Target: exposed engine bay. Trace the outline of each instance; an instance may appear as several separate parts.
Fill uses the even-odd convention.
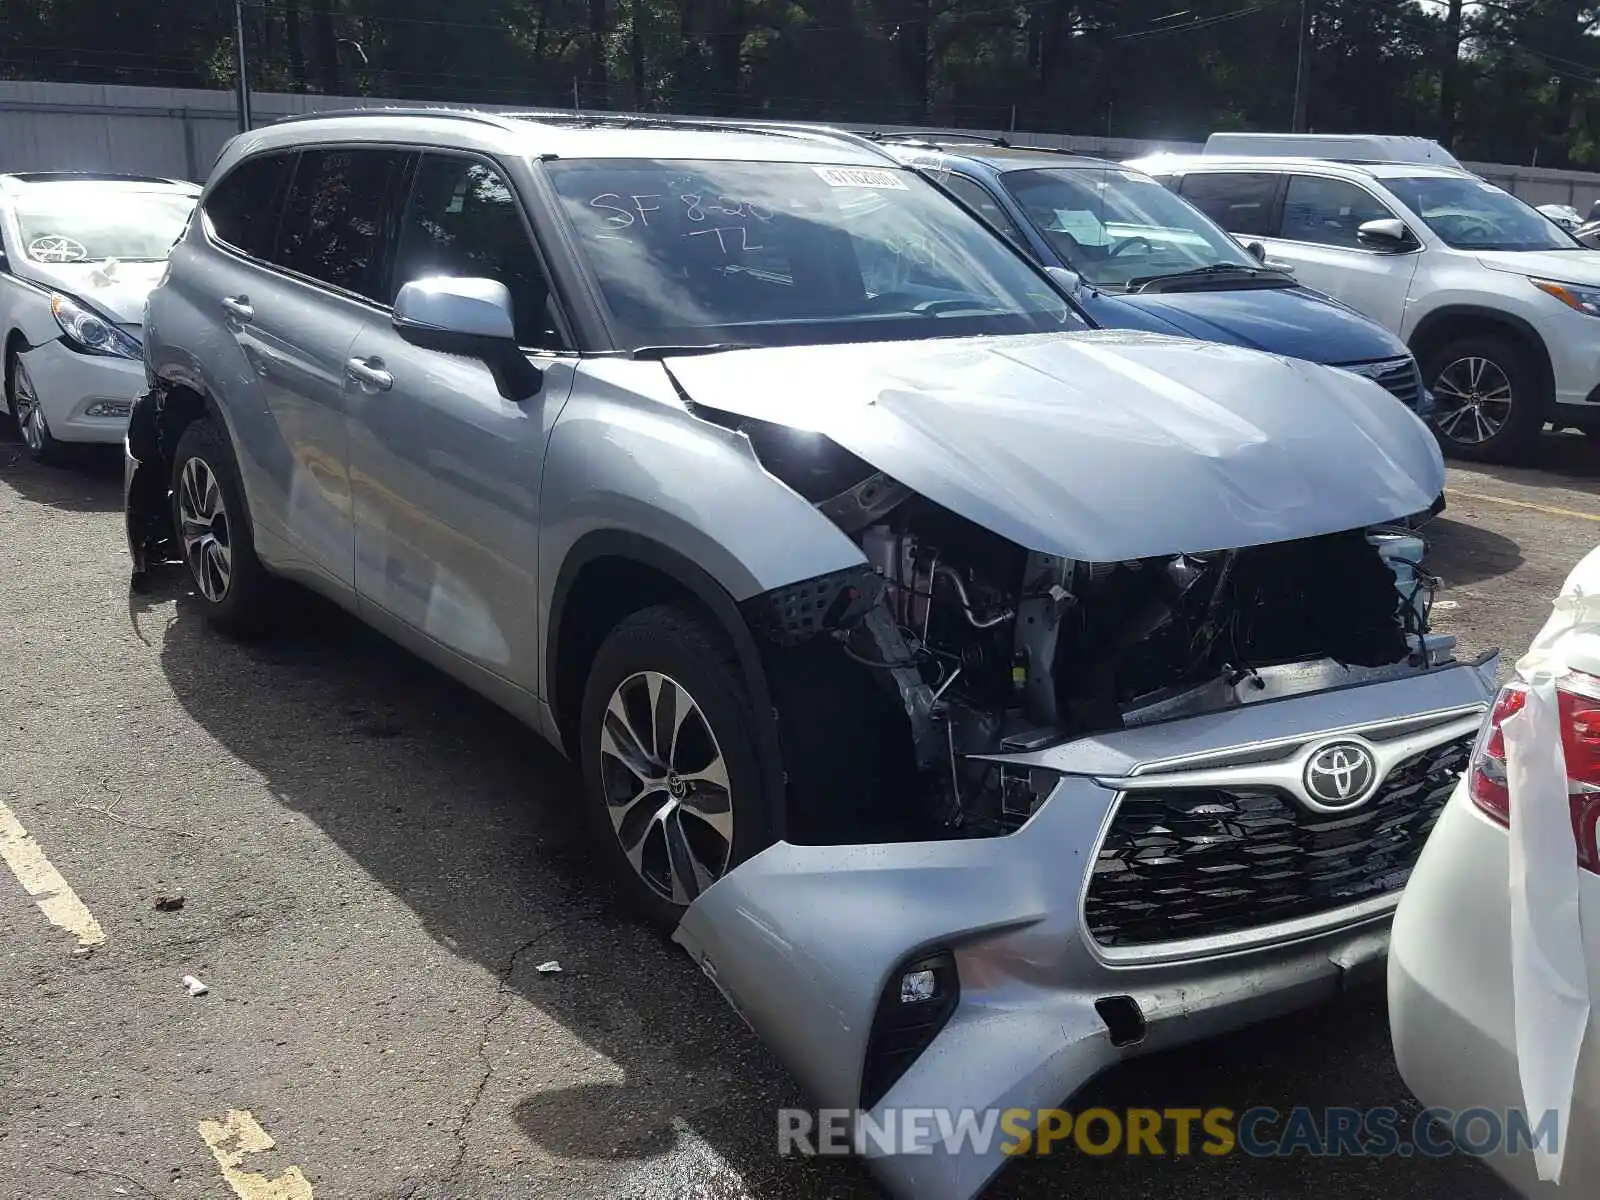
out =
[[[1065,740],[1433,666],[1448,661],[1452,639],[1429,636],[1428,617],[1435,581],[1421,568],[1423,541],[1405,528],[1348,530],[1296,541],[1116,562],[1085,562],[1029,551],[912,492],[837,446],[776,426],[735,419],[767,469],[801,493],[859,545],[869,565],[769,593],[748,616],[771,649],[792,797],[799,800],[792,840],[837,841],[843,815],[854,836],[993,836],[1019,828],[1042,800],[1050,782],[990,757],[1034,750]]]

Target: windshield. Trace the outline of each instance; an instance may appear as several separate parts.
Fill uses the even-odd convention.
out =
[[[1004,241],[913,173],[899,169],[740,161],[564,160],[547,164],[551,179],[625,344],[631,347],[722,344],[783,345],[1045,331],[1084,326],[1074,309]]]
[[[1132,280],[1217,266],[1235,266],[1249,271],[1259,266],[1240,246],[1205,216],[1152,178],[1115,168],[1062,167],[1008,172],[1001,178],[1035,226],[1068,265],[1092,285],[1106,290],[1125,289]]]
[[[76,185],[32,186],[15,201],[21,246],[29,258],[40,263],[68,263],[116,259],[126,261],[157,261],[165,259],[186,224],[197,200],[183,193]]]
[[[1578,250],[1583,248],[1544,215],[1493,184],[1473,178],[1454,176],[1446,177],[1401,177],[1385,179],[1381,182],[1446,244],[1456,249],[1498,251]]]

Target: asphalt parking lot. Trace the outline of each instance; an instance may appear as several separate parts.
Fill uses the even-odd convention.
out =
[[[90,946],[49,922],[7,870],[0,875],[0,1194],[28,1200],[384,1198],[494,1200],[531,1197],[812,1198],[878,1195],[859,1166],[778,1158],[775,1109],[805,1103],[794,1083],[680,951],[635,923],[590,869],[568,767],[507,717],[318,601],[296,601],[277,639],[247,648],[219,638],[195,614],[176,570],[145,595],[130,595],[120,513],[120,461],[112,456],[65,470],[32,466],[15,442],[0,441],[0,798],[71,890],[49,900]],[[1437,622],[1471,653],[1498,644],[1520,653],[1569,567],[1600,539],[1600,443],[1548,434],[1532,469],[1452,468],[1446,515],[1430,526],[1431,564],[1447,581]],[[1123,1068],[1094,1085],[1096,1099],[1114,1106],[1391,1106],[1417,1111],[1390,1063],[1381,990],[1332,1007]],[[1018,1164],[992,1188],[992,1196],[1250,1198],[1321,1195],[1489,1200],[1509,1193],[1467,1160],[1087,1159],[1079,1156]],[[190,997],[183,977],[202,979],[210,992]]]

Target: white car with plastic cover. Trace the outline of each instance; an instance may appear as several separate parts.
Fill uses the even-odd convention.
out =
[[[121,443],[135,396],[144,386],[142,331],[144,302],[164,271],[169,250],[185,228],[201,189],[189,183],[145,177],[59,172],[0,174],[0,333],[3,337],[4,409],[15,421],[28,452],[41,462],[61,457],[65,443]]]
[[[1389,966],[1389,996],[1393,1041],[1402,1076],[1424,1104],[1456,1110],[1487,1109],[1497,1115],[1479,1124],[1488,1163],[1526,1195],[1593,1196],[1600,1187],[1600,1041],[1591,1025],[1591,997],[1600,991],[1600,674],[1600,551],[1598,546],[1573,570],[1554,605],[1554,611],[1488,715],[1468,770],[1425,848],[1396,915]],[[1513,1147],[1509,1132],[1514,1119],[1536,1135]],[[1504,1137],[1493,1137],[1493,1120],[1501,1121]]]

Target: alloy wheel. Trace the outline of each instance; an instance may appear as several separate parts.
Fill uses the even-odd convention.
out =
[[[1512,385],[1505,371],[1491,359],[1473,355],[1456,359],[1441,370],[1433,385],[1433,393],[1442,410],[1434,419],[1439,431],[1451,440],[1464,444],[1481,444],[1495,437],[1505,425],[1510,416],[1513,399]]]
[[[26,366],[18,359],[14,366],[12,406],[14,418],[26,445],[36,455],[44,452],[47,436],[47,429],[43,412]]]
[[[192,576],[204,596],[214,603],[220,602],[227,593],[232,575],[231,529],[224,499],[216,475],[205,461],[199,458],[190,458],[183,466],[178,493],[178,512],[184,555]]]
[[[729,868],[733,847],[733,812],[727,769],[720,746],[699,704],[682,684],[658,671],[641,671],[628,676],[616,687],[607,706],[600,735],[601,783],[612,827],[632,868],[657,895],[678,906],[686,906]]]

